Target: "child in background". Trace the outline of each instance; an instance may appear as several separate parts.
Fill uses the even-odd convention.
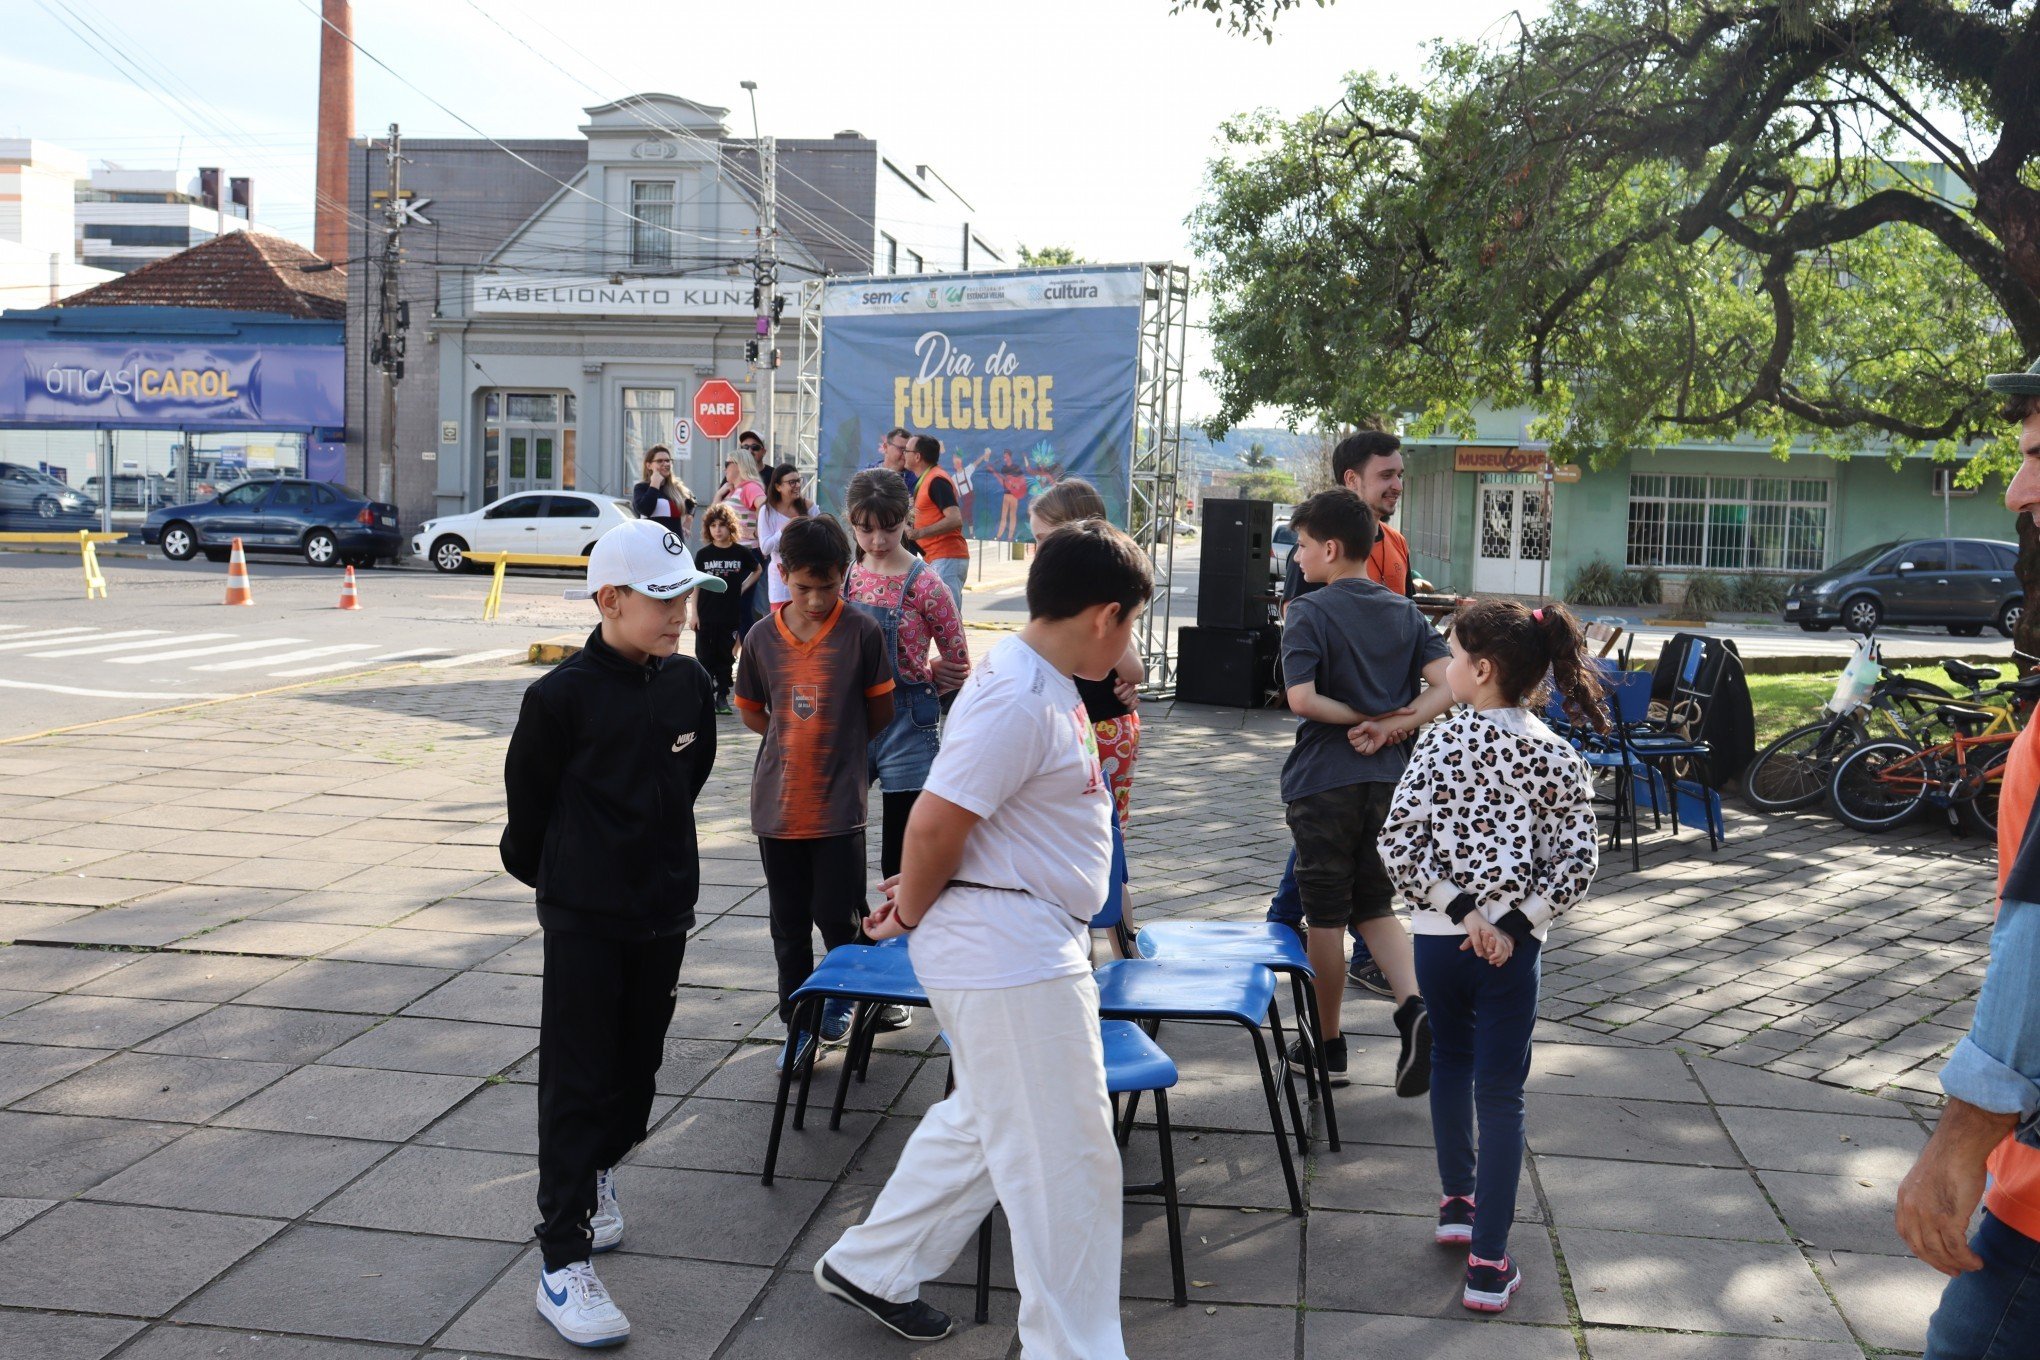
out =
[[[723,592],[725,583],[697,568],[684,544],[659,524],[641,519],[616,526],[600,537],[588,559],[585,587],[566,596],[594,599],[602,618],[583,649],[527,688],[505,760],[507,819],[499,854],[508,872],[535,889],[544,949],[538,1083],[539,1313],[566,1341],[585,1348],[621,1344],[631,1330],[594,1271],[590,1256],[619,1246],[624,1233],[613,1168],[645,1135],[700,880],[693,803],[709,776],[717,747],[711,683],[701,665],[674,655],[692,591]]]
[[[724,581],[724,592],[697,593],[691,603],[689,625],[696,634],[695,655],[713,681],[716,713],[730,714],[729,699],[738,633],[742,620],[742,600],[755,584],[765,564],[757,550],[739,543],[740,524],[735,510],[726,502],[710,506],[704,517],[704,533],[707,541],[696,561],[699,569]]]
[[[936,573],[902,547],[903,529],[912,507],[902,476],[883,468],[858,472],[850,483],[845,507],[862,556],[848,574],[844,597],[882,626],[895,685],[893,722],[870,743],[870,774],[882,787],[881,875],[897,874],[909,812],[923,785],[940,744],[939,692],[957,689],[969,674],[969,656],[962,621],[951,593]],[[940,658],[932,669],[928,660],[931,645]]]
[[[1127,932],[1134,928],[1126,891],[1129,876],[1124,837],[1139,748],[1138,686],[1145,680],[1145,667],[1131,643],[1108,675],[1094,679],[1080,675],[1072,677],[1092,724],[1101,763],[1113,791],[1115,818],[1113,829],[1114,851],[1111,892],[1118,896],[1120,912]],[[1057,528],[1087,520],[1107,521],[1107,511],[1101,496],[1087,480],[1067,477],[1033,503],[1029,517],[1031,533],[1037,543]],[[1105,934],[1115,955],[1119,953],[1118,931]]]
[[[1291,603],[1283,632],[1282,663],[1289,707],[1302,721],[1282,773],[1281,792],[1296,848],[1298,885],[1308,928],[1306,942],[1324,1034],[1324,1064],[1333,1087],[1348,1084],[1346,1043],[1341,1027],[1348,926],[1356,924],[1398,1000],[1394,1018],[1401,1044],[1395,1074],[1397,1095],[1415,1098],[1428,1088],[1430,1038],[1424,1003],[1418,994],[1409,935],[1394,914],[1394,895],[1375,842],[1408,757],[1401,741],[1452,703],[1445,681],[1447,646],[1411,600],[1388,590],[1365,575],[1375,536],[1374,514],[1352,491],[1341,488],[1318,493],[1297,506],[1290,519],[1298,540],[1294,555],[1306,578],[1324,587]],[[1306,1036],[1292,1046],[1291,1066],[1307,1072],[1315,1055]]]
[[[1086,926],[1105,896],[1113,806],[1071,676],[1105,673],[1123,653],[1154,587],[1146,557],[1125,534],[1094,520],[1053,532],[1039,545],[1027,579],[1028,624],[992,649],[955,704],[940,754],[912,815],[901,874],[866,927],[875,940],[909,932],[911,960],[951,1049],[954,1091],[922,1117],[864,1223],[845,1234],[814,1266],[818,1286],[913,1341],[947,1336],[952,1320],[918,1297],[923,1286],[946,1270],[995,1203],[1004,1205],[1011,1229],[1021,1349],[1043,1359],[1125,1360],[1119,1305],[1123,1220],[1121,1164],[1106,1081]]]
[[[1598,848],[1589,771],[1579,754],[1534,714],[1549,673],[1573,722],[1605,731],[1601,691],[1582,629],[1560,605],[1535,609],[1496,599],[1462,609],[1455,619],[1446,681],[1455,700],[1469,706],[1426,732],[1400,782],[1380,838],[1383,857],[1396,887],[1414,908],[1415,966],[1433,1030],[1431,1109],[1442,1190],[1436,1241],[1470,1248],[1462,1301],[1469,1310],[1500,1312],[1522,1281],[1507,1251],[1524,1148],[1524,1090],[1538,1005],[1540,952],[1553,916],[1583,898],[1598,868]]]
[[[894,682],[879,623],[845,602],[841,592],[851,561],[851,544],[833,517],[793,519],[779,534],[777,562],[792,598],[747,633],[735,683],[735,703],[747,728],[762,735],[751,784],[750,809],[766,881],[782,1020],[791,1018],[790,996],[813,972],[813,934],[818,928],[828,949],[853,941],[865,912],[868,742],[892,723]],[[822,1011],[821,1036],[833,1044],[847,1037],[853,1007],[847,1002],[829,1002]],[[815,1035],[791,1031],[779,1062],[797,1067],[813,1058]]]

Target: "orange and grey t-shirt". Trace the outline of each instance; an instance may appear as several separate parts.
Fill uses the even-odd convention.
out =
[[[783,621],[784,605],[746,634],[732,697],[739,708],[769,713],[769,725],[756,758],[751,789],[752,832],[762,838],[815,839],[857,831],[867,823],[868,777],[866,699],[892,691],[894,682],[881,625],[863,610],[848,609],[840,602],[815,636],[805,643],[796,640]]]

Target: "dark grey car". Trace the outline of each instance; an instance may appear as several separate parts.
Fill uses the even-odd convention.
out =
[[[1929,538],[1879,544],[1859,551],[1817,574],[1795,581],[1788,589],[1781,616],[1809,631],[1825,631],[1840,623],[1852,632],[1869,633],[1885,623],[1943,626],[1957,636],[1978,636],[1987,625],[2010,637],[2023,611],[2024,592],[2014,573],[2017,544],[1995,540]]]

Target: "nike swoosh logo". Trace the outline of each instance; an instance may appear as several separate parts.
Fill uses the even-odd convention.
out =
[[[551,1286],[542,1279],[541,1285],[546,1297],[556,1306],[565,1306],[569,1294],[563,1289],[556,1293]]]
[[[696,739],[696,733],[684,733],[677,737],[671,749],[671,753],[679,753],[692,744]]]

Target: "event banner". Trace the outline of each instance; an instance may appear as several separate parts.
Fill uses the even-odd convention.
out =
[[[0,421],[60,425],[279,430],[343,427],[344,351],[339,345],[209,346],[70,342],[0,341]]]
[[[1129,510],[1143,268],[1136,266],[833,281],[824,288],[820,413],[820,505],[839,514],[853,473],[877,465],[884,434],[898,425],[942,440],[941,464],[957,481],[966,536],[988,540],[1028,540],[1030,501],[1064,477],[1081,477],[1098,487],[1115,523],[1126,526]]]

